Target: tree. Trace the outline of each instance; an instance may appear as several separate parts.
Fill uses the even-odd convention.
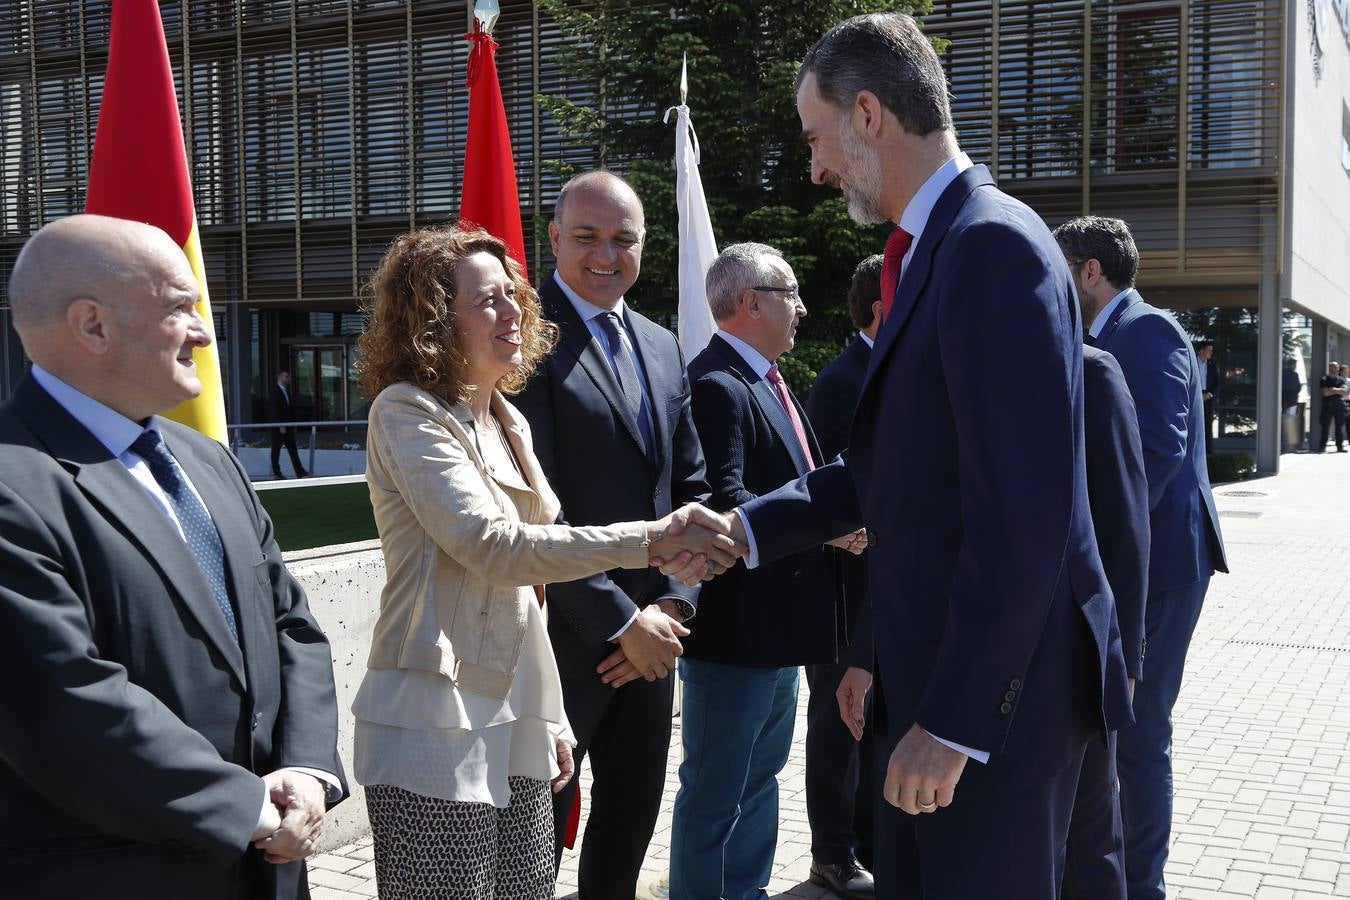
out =
[[[801,139],[793,89],[799,61],[828,27],[852,15],[877,11],[928,12],[932,3],[825,0],[674,0],[632,3],[599,0],[582,4],[543,0],[540,7],[557,21],[568,40],[559,64],[573,81],[594,89],[588,105],[557,96],[540,97],[541,103],[579,146],[594,148],[600,164],[624,170],[645,204],[648,231],[640,281],[634,292],[644,311],[670,324],[675,308],[677,247],[673,164],[674,129],[661,121],[664,110],[678,102],[680,62],[688,54],[690,108],[702,151],[700,171],[718,244],[755,240],[780,248],[796,273],[810,315],[802,322],[797,349],[781,362],[784,373],[797,391],[806,391],[819,368],[836,354],[851,329],[844,296],[855,264],[884,246],[887,226],[860,226],[850,220],[839,192],[810,183],[809,152]]]

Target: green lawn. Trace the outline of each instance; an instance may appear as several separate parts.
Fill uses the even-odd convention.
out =
[[[330,545],[373,539],[377,536],[367,485],[363,482],[307,487],[299,486],[258,492],[262,503],[273,521],[278,542],[284,551],[301,550]]]

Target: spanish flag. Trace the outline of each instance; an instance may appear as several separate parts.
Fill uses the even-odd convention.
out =
[[[166,231],[183,249],[200,284],[201,296],[197,309],[214,338],[214,334],[187,160],[167,46],[156,0],[113,0],[109,57],[92,158],[86,200],[86,212],[149,223]],[[195,351],[195,362],[203,388],[201,395],[172,409],[167,416],[225,443],[226,423],[218,353],[214,342]]]

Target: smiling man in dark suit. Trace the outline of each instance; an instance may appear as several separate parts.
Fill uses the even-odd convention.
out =
[[[530,421],[536,454],[562,505],[561,517],[574,526],[660,517],[684,503],[708,500],[704,463],[693,421],[683,359],[673,334],[634,311],[624,297],[638,277],[645,230],[642,205],[630,186],[613,173],[598,171],[575,176],[561,190],[549,231],[557,268],[539,289],[546,317],[561,328],[560,344],[515,402]],[[619,571],[548,587],[549,631],[562,679],[566,711],[577,740],[575,763],[590,758],[591,808],[581,852],[578,894],[587,900],[632,897],[660,807],[671,731],[673,671],[699,592],[651,569]],[[578,787],[575,778],[554,798],[559,850]]]
[[[866,522],[869,534],[869,595],[875,648],[878,759],[885,800],[877,814],[875,872],[878,897],[1052,900],[1059,895],[1065,843],[1082,759],[1088,741],[1130,721],[1129,699],[1114,605],[1092,532],[1084,457],[1081,335],[1068,267],[1039,215],[997,189],[986,167],[973,165],[955,141],[943,68],[927,39],[908,15],[874,14],[851,18],[827,33],[808,54],[798,74],[797,107],[811,155],[813,181],[841,188],[856,221],[896,223],[883,272],[883,321],[861,393],[846,457],[738,508],[752,568]],[[1001,392],[1021,402],[990,404],[984,359],[999,359]],[[887,269],[897,278],[893,295],[885,288]]]
[[[1145,639],[1147,653],[1133,702],[1136,723],[1119,734],[1118,763],[1129,897],[1133,900],[1162,900],[1172,814],[1172,709],[1180,691],[1187,652],[1213,573],[1228,570],[1207,470],[1201,369],[1189,339],[1173,315],[1146,303],[1134,287],[1139,255],[1127,225],[1119,219],[1091,216],[1074,219],[1056,228],[1055,237],[1072,269],[1090,344],[1111,354],[1120,365],[1136,408],[1149,493],[1150,543]]]
[[[15,897],[190,897],[205,900],[243,900],[308,897],[303,861],[312,851],[328,804],[346,795],[336,749],[337,715],[329,644],[308,610],[304,592],[286,571],[268,519],[236,460],[218,443],[159,415],[201,391],[191,353],[212,339],[197,311],[198,286],[183,252],[158,228],[96,216],[74,216],[48,225],[28,242],[15,265],[9,294],[16,328],[34,367],[0,411],[0,866]]]

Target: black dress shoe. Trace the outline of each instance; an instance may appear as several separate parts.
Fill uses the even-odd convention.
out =
[[[875,896],[874,877],[855,860],[850,860],[843,864],[830,864],[813,861],[810,868],[809,879],[812,883],[826,887],[839,897],[860,900],[872,900]]]
[[[284,480],[285,476],[279,471],[274,471],[272,474],[272,480]]]

